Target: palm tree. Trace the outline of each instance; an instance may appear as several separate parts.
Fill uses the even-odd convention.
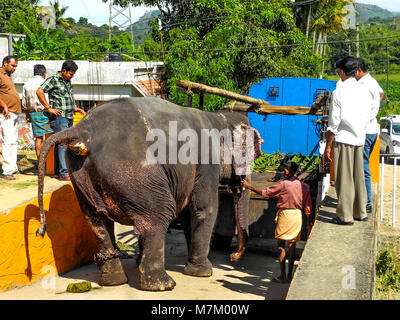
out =
[[[314,52],[324,57],[326,53],[327,41],[328,34],[339,32],[346,32],[345,26],[346,16],[351,12],[348,8],[349,5],[354,4],[355,0],[320,0],[316,8],[310,29],[313,33],[313,38]],[[324,69],[324,61],[323,65],[322,69]],[[315,37],[318,33],[318,38]]]
[[[61,7],[59,1],[57,0],[53,1],[55,2],[50,2],[50,5],[53,6],[53,7],[55,11],[56,25],[60,25],[65,28],[70,28],[71,26],[71,24],[64,18],[63,17],[65,13],[68,9],[68,6],[64,7],[65,6]]]
[[[50,1],[50,7],[52,7],[52,12],[49,12],[49,7],[47,6],[38,6],[36,11],[39,15],[44,16],[53,15],[52,17],[56,26],[60,26],[67,29],[71,28],[71,24],[70,23],[67,19],[63,17],[69,6],[65,7],[61,7],[59,2],[60,1],[56,0],[53,2]]]

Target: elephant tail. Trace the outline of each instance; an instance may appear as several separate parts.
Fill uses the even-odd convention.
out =
[[[46,216],[43,205],[43,195],[44,185],[45,169],[46,159],[49,152],[52,147],[57,144],[61,144],[65,146],[72,147],[77,147],[81,149],[79,141],[83,140],[82,139],[79,133],[79,130],[75,128],[71,128],[64,131],[59,132],[52,135],[47,139],[43,142],[40,153],[38,161],[38,200],[40,212],[40,225],[37,231],[36,230],[36,235],[44,236],[46,232]]]

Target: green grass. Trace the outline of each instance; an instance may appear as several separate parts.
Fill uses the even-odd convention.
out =
[[[376,300],[400,300],[400,240],[388,244],[380,250],[377,256],[376,263]]]
[[[14,184],[11,186],[15,189],[20,190],[28,187],[37,185],[37,181],[33,182],[31,182],[19,183]]]
[[[389,114],[400,114],[400,73],[389,73],[389,83],[387,83],[387,74],[380,74],[370,73],[378,82],[384,91],[389,101],[385,100],[382,102],[380,110],[377,117],[378,119]],[[327,76],[327,79],[335,81],[339,81],[339,77],[336,75]]]

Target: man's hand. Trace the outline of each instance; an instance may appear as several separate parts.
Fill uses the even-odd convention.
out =
[[[74,111],[80,113],[80,114],[85,115],[86,113],[83,109],[76,107],[75,107]]]
[[[328,131],[327,134],[327,138],[325,150],[324,154],[324,158],[326,162],[333,162],[333,151],[332,147],[334,138],[335,137],[333,133],[330,131]]]
[[[3,114],[6,119],[9,119],[10,117],[11,116],[7,106],[5,107],[3,107]]]
[[[241,182],[241,186],[248,189],[249,187],[250,186],[246,180],[242,180]]]
[[[48,108],[46,111],[51,114],[58,116],[61,116],[62,112],[62,110],[53,108]]]
[[[331,147],[332,146],[327,146],[325,150],[324,157],[325,157],[325,161],[328,162],[333,162],[333,151]]]
[[[3,109],[3,114],[6,119],[10,118],[10,113],[7,106],[4,106]]]

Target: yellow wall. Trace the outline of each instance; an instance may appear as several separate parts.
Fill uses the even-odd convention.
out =
[[[380,139],[379,134],[373,150],[370,157],[370,163],[369,167],[371,175],[371,182],[374,182],[379,183],[379,178],[380,170],[379,172],[380,160]]]
[[[44,196],[44,206],[47,218],[47,232],[43,238],[34,234],[39,226],[39,212],[38,201],[35,200],[15,208],[8,214],[0,214],[0,233],[1,237],[0,248],[0,292],[15,286],[29,284],[42,277],[48,275],[49,266],[56,274],[65,272],[81,265],[87,264],[93,261],[93,257],[97,250],[97,244],[94,235],[81,211],[71,184],[64,186],[58,190]]]

